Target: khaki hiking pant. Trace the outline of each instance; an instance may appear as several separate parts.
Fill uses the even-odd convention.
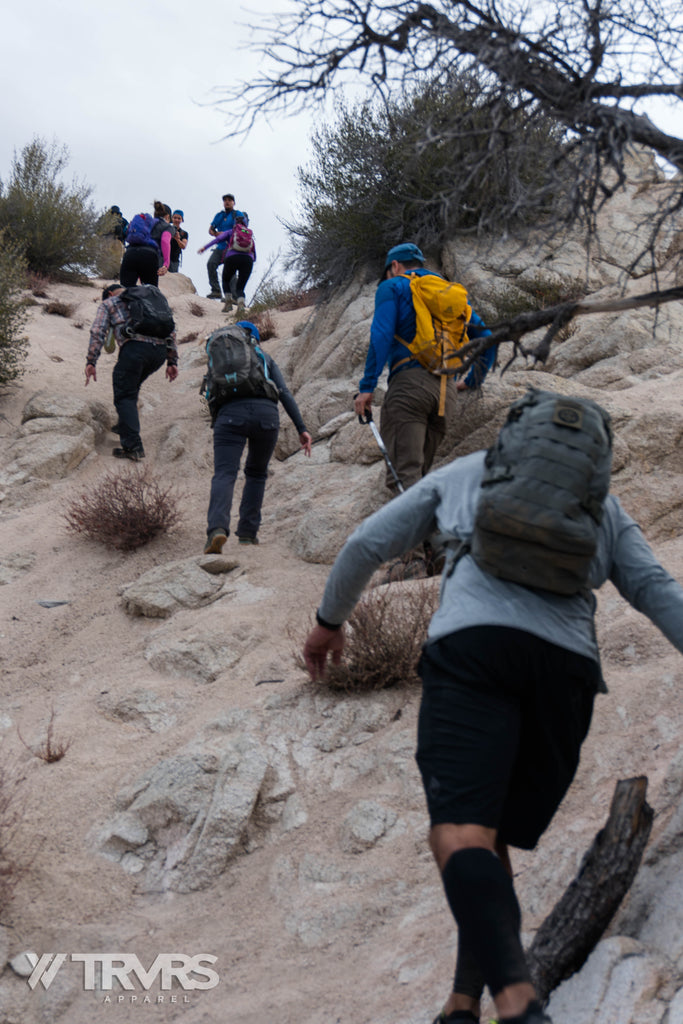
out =
[[[455,399],[452,380],[447,384],[446,415],[442,417],[438,416],[440,389],[440,379],[420,366],[399,371],[390,381],[384,402],[381,408],[380,431],[391,461],[405,489],[421,479],[431,468],[437,448],[445,434],[447,418],[452,414]],[[387,468],[386,486],[395,493],[397,489],[391,472]]]

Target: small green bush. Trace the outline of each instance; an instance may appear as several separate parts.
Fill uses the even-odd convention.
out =
[[[135,550],[161,534],[173,532],[181,518],[177,505],[177,496],[172,486],[164,486],[148,470],[131,467],[128,471],[107,473],[99,482],[72,501],[64,515],[68,532],[81,534],[108,547],[124,551]]]
[[[0,230],[0,385],[5,385],[17,379],[22,375],[24,368],[23,363],[28,349],[28,338],[22,333],[28,314],[28,308],[21,291],[25,284],[26,268],[21,249],[11,244]]]
[[[48,278],[80,278],[96,269],[101,247],[101,218],[90,201],[92,187],[74,179],[69,185],[61,180],[69,160],[68,149],[55,143],[48,144],[37,136],[14,157],[9,178],[6,182],[0,180],[0,226],[11,244],[22,247],[26,263],[30,271]]]
[[[313,283],[326,289],[344,283],[359,267],[379,264],[389,248],[402,241],[413,241],[437,262],[444,242],[457,234],[502,233],[533,225],[549,213],[557,214],[559,187],[556,159],[563,149],[564,129],[537,106],[512,95],[489,103],[486,79],[473,75],[454,75],[450,82],[427,83],[410,94],[387,99],[385,103],[362,102],[352,106],[340,105],[336,123],[318,128],[311,138],[312,161],[299,168],[299,210],[295,220],[285,224],[291,237],[286,264],[300,284]]]

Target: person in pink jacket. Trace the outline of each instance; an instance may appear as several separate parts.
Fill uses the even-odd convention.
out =
[[[157,200],[154,203],[154,218],[147,215],[139,215],[131,220],[129,227],[129,236],[134,230],[136,220],[143,218],[149,220],[151,226],[147,237],[140,241],[133,241],[127,234],[127,246],[121,264],[119,275],[120,282],[123,287],[135,286],[139,280],[141,284],[158,285],[158,278],[168,272],[171,255],[171,239],[175,230],[171,222],[171,207]]]

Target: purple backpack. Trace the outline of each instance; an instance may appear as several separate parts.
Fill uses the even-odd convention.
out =
[[[157,219],[149,214],[141,213],[134,216],[130,222],[126,236],[126,242],[130,245],[142,245],[159,247],[158,243],[152,236],[152,231],[157,223]]]

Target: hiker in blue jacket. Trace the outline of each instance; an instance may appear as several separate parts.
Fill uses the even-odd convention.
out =
[[[227,193],[222,198],[224,208],[215,215],[208,230],[210,235],[214,238],[221,233],[226,231],[230,232],[234,227],[238,213],[244,218],[244,222],[248,227],[249,221],[248,214],[235,209],[235,198],[233,194]],[[207,263],[207,269],[210,287],[210,291],[206,297],[210,298],[221,299],[222,295],[218,275],[218,269],[222,266],[225,249],[227,244],[225,240],[216,244]]]
[[[374,313],[364,374],[354,404],[355,412],[362,417],[371,409],[374,389],[385,365],[389,365],[388,389],[381,410],[380,431],[391,461],[404,487],[410,487],[430,470],[438,446],[445,434],[447,420],[454,403],[453,389],[461,391],[479,388],[496,357],[496,348],[489,349],[480,356],[465,377],[448,384],[445,415],[439,415],[440,378],[422,367],[396,336],[411,341],[416,334],[416,322],[409,277],[401,276],[414,272],[420,275],[434,273],[424,268],[425,259],[420,249],[412,243],[403,243],[390,249],[385,260],[384,276],[376,292]],[[467,329],[469,339],[481,338],[491,333],[473,310]],[[386,486],[395,492],[397,483],[387,469]]]

